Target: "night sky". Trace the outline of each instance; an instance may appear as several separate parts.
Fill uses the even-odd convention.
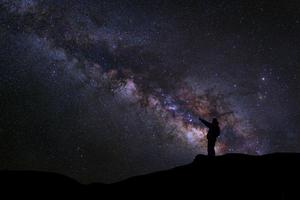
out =
[[[216,145],[216,155],[228,153],[264,154],[274,152],[300,152],[300,2],[296,0],[277,1],[253,0],[249,1],[229,0],[170,1],[156,0],[147,1],[131,0],[0,0],[0,169],[23,170],[38,170],[56,172],[70,176],[84,183],[97,182],[114,182],[131,176],[170,168],[189,163],[199,153],[206,154],[206,128],[198,120],[199,116],[208,120],[217,117],[220,123],[221,135]]]

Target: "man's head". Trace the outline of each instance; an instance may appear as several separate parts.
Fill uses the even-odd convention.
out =
[[[218,121],[217,118],[213,118],[212,123],[216,125],[218,125]]]

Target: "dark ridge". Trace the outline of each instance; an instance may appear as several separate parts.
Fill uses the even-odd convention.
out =
[[[238,154],[227,154],[222,156],[210,157],[202,155],[197,155],[192,163],[172,169],[134,177],[112,184],[107,184],[95,183],[87,185],[80,184],[76,181],[65,176],[47,172],[21,171],[0,171],[0,179],[3,189],[17,192],[25,189],[28,193],[34,193],[38,191],[46,192],[52,195],[59,195],[64,194],[77,196],[78,195],[102,197],[105,195],[115,196],[116,195],[128,195],[137,196],[143,199],[149,197],[153,197],[172,196],[177,197],[181,196],[186,198],[192,195],[196,195],[200,199],[225,199],[229,198],[233,199],[300,199],[299,190],[299,186],[300,154],[294,153],[276,153],[262,156],[257,156]]]

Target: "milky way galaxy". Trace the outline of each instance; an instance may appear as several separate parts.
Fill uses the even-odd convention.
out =
[[[197,1],[169,1],[155,0],[151,1],[61,0],[0,0],[1,74],[0,84],[1,104],[0,145],[1,169],[23,169],[52,171],[68,175],[82,182],[113,182],[135,175],[169,168],[188,163],[199,153],[206,154],[206,138],[207,128],[197,119],[201,117],[208,120],[217,117],[220,123],[221,133],[216,145],[216,154],[235,153],[262,154],[280,151],[300,151],[299,120],[299,89],[300,4],[295,1],[288,2],[207,0]]]

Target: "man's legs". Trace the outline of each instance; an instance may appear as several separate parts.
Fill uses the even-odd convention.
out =
[[[214,139],[208,139],[208,147],[207,145],[208,149],[208,156],[215,156],[215,152],[214,148],[216,141],[216,139],[212,138]]]

